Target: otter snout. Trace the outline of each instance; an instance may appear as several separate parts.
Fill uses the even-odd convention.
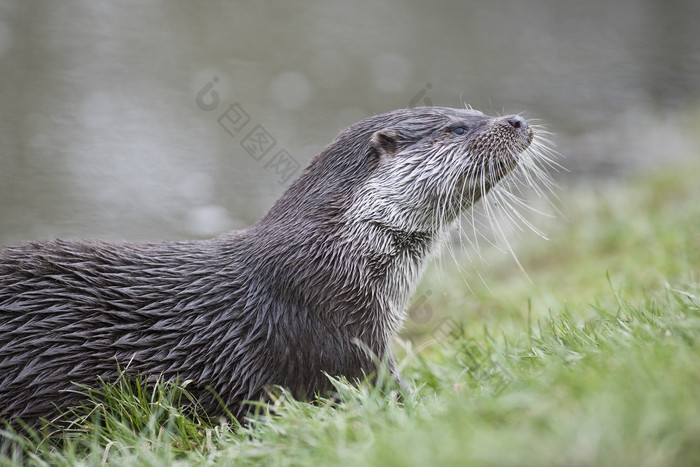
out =
[[[513,130],[527,141],[527,146],[532,141],[533,135],[533,131],[527,121],[522,117],[518,115],[510,115],[512,116],[501,117],[501,124]]]
[[[529,130],[529,125],[525,119],[518,115],[514,115],[512,116],[506,117],[506,122],[510,125],[517,130]]]

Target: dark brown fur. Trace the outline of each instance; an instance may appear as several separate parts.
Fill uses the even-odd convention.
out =
[[[240,402],[265,398],[264,387],[281,384],[302,398],[332,388],[324,372],[353,379],[376,370],[371,359],[356,340],[380,358],[390,353],[390,341],[399,328],[407,301],[426,261],[445,228],[514,166],[517,154],[529,145],[533,133],[520,117],[492,118],[471,110],[420,108],[400,110],[366,119],[345,130],[319,154],[266,215],[252,227],[207,241],[143,244],[51,241],[10,248],[0,252],[0,419],[20,418],[32,423],[80,401],[72,383],[95,386],[98,376],[109,382],[117,378],[117,364],[131,372],[193,381],[191,389],[213,415],[222,409],[205,388],[212,387],[237,417],[244,413]],[[442,170],[454,180],[452,191],[419,177],[423,161],[432,159],[430,171],[445,160]],[[454,129],[461,124],[467,132]]]

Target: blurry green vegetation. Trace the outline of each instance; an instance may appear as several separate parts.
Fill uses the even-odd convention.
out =
[[[562,214],[552,219],[535,219],[534,223],[548,235],[548,242],[527,231],[512,241],[513,249],[527,274],[523,273],[508,252],[487,251],[483,261],[470,252],[473,261],[456,264],[447,257],[433,266],[418,288],[415,297],[426,297],[434,317],[428,325],[415,326],[409,318],[407,325],[410,334],[419,336],[447,315],[458,319],[474,331],[486,324],[490,327],[516,326],[518,334],[530,315],[531,320],[541,319],[569,308],[578,318],[595,317],[594,307],[615,308],[617,303],[606,276],[610,276],[611,287],[629,300],[641,300],[664,290],[670,285],[698,282],[700,269],[700,166],[670,169],[625,182],[602,185],[581,184],[563,192],[557,206]]]
[[[401,397],[390,381],[375,388],[336,381],[339,397],[311,404],[295,401],[282,394],[273,408],[261,408],[257,421],[243,427],[208,422],[190,408],[186,392],[171,384],[148,389],[122,383],[99,390],[94,405],[71,414],[78,424],[51,437],[19,437],[6,446],[0,464],[67,465],[162,465],[177,462],[222,465],[645,465],[698,465],[700,461],[700,287],[700,167],[685,167],[613,185],[580,185],[562,193],[560,206],[568,220],[554,219],[544,229],[551,241],[525,234],[513,244],[527,277],[506,254],[483,252],[489,264],[476,261],[458,266],[448,260],[429,270],[415,297],[429,312],[420,323],[408,319],[405,337],[411,337],[417,345],[398,345],[404,374],[417,390]]]

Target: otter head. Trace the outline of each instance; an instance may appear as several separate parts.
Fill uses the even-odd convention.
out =
[[[520,157],[533,140],[534,134],[526,120],[519,116],[491,117],[474,110],[425,107],[397,111],[384,115],[384,125],[371,135],[371,146],[379,158],[375,168],[361,188],[356,193],[354,215],[359,215],[366,221],[380,224],[392,229],[404,231],[439,232],[455,220],[464,209],[477,201],[518,165]]]

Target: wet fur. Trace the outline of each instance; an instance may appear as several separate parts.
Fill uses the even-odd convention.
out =
[[[97,377],[114,382],[118,364],[130,372],[194,382],[189,387],[212,415],[222,410],[207,388],[212,388],[237,417],[245,413],[241,401],[265,399],[267,385],[282,385],[301,398],[332,388],[323,372],[357,379],[376,370],[370,354],[390,359],[390,344],[401,325],[408,300],[431,253],[454,220],[513,168],[518,154],[528,146],[533,135],[508,126],[504,118],[491,118],[469,109],[416,108],[371,117],[344,130],[308,167],[257,225],[210,240],[147,244],[54,241],[9,248],[0,253],[0,419],[20,418],[32,423],[80,401],[72,383],[96,386]],[[455,122],[463,122],[468,133],[456,135],[451,131]]]

